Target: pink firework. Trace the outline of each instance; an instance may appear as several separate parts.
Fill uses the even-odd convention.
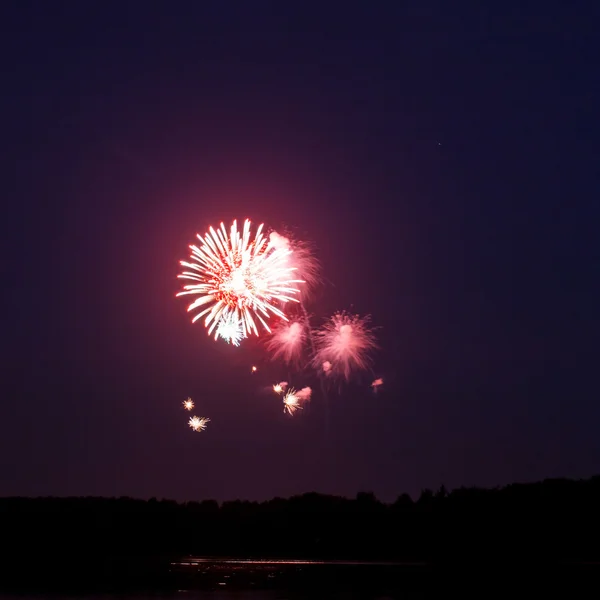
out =
[[[355,371],[361,371],[369,368],[371,361],[370,354],[377,346],[374,334],[368,326],[369,317],[361,317],[357,315],[351,315],[344,312],[338,312],[331,317],[320,330],[315,331],[315,343],[316,351],[312,361],[315,367],[324,371],[327,375],[348,380]]]
[[[321,281],[321,273],[320,264],[312,252],[308,244],[299,240],[284,236],[274,231],[269,234],[269,242],[275,249],[288,252],[287,256],[288,266],[294,269],[295,275],[302,280],[303,284],[299,289],[300,297],[304,298],[314,290]]]
[[[305,402],[309,402],[311,398],[312,394],[312,389],[307,386],[303,388],[296,392],[296,395],[300,401]]]
[[[383,379],[381,378],[376,378],[371,384],[371,386],[374,392],[377,392],[378,388],[383,385]]]
[[[272,354],[272,359],[282,358],[286,364],[297,363],[300,361],[303,349],[306,339],[306,327],[303,321],[297,320],[290,323],[286,322],[280,323],[274,330],[272,335],[267,342],[267,348]]]

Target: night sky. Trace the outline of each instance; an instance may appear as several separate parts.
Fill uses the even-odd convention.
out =
[[[1,183],[2,229],[0,495],[83,495],[260,500],[310,491],[349,495],[369,489],[386,501],[428,487],[489,486],[561,476],[585,478],[600,471],[598,368],[600,224],[600,94],[598,22],[592,2],[439,2],[353,3],[209,2],[20,2],[2,9]],[[268,386],[289,374],[253,339],[236,348],[208,337],[201,323],[191,324],[176,276],[195,234],[221,222],[249,218],[280,230],[284,226],[314,244],[324,272],[323,284],[308,309],[320,320],[340,308],[371,315],[380,342],[373,373],[331,395],[328,429],[316,393],[310,408],[290,419]],[[190,394],[211,422],[205,432],[193,433],[180,403]],[[385,386],[375,395],[369,386],[373,376],[384,377]]]

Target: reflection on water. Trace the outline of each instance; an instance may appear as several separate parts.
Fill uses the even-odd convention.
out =
[[[217,559],[189,557],[184,560],[172,563],[172,565],[183,566],[189,566],[209,564],[216,564],[261,565],[307,565],[328,564],[324,561],[304,560],[278,559]],[[362,564],[360,563],[340,562],[336,561],[329,564]]]
[[[218,564],[265,565],[329,565],[333,566],[337,565],[350,566],[396,566],[419,565],[425,565],[425,562],[409,562],[387,561],[341,561],[331,560],[325,561],[309,560],[287,559],[244,559],[236,558],[218,559],[206,558],[190,557],[171,564],[178,565],[205,564],[209,563]]]
[[[368,598],[395,597],[400,588],[404,597],[416,597],[414,593],[423,592],[426,586],[427,565],[418,563],[367,562],[296,560],[218,559],[189,557],[183,560],[171,563],[171,571],[178,583],[179,590],[199,590],[223,592],[227,590],[271,592],[277,594],[272,598],[308,598],[313,597]]]
[[[91,600],[309,600],[314,598],[320,600],[409,600],[426,597],[419,595],[407,594],[377,595],[365,595],[361,593],[324,593],[318,590],[308,593],[304,592],[257,590],[229,591],[225,590],[209,591],[181,591],[165,594],[136,594],[132,594],[74,595],[13,595],[9,596],[0,594],[1,600],[76,600],[80,598],[85,598]]]
[[[21,583],[36,581],[40,585],[34,589],[56,589],[54,594],[0,594],[0,600],[75,600],[85,598],[91,600],[267,600],[402,600],[436,598],[453,594],[463,599],[472,597],[521,596],[530,598],[553,595],[577,599],[598,580],[599,570],[597,565],[513,565],[492,563],[440,565],[435,567],[421,563],[375,563],[338,561],[225,559],[188,557],[174,562],[165,562],[157,577],[157,565],[149,565],[145,570],[134,573],[128,570],[101,574],[107,566],[90,559],[84,577],[79,579],[77,588],[72,585],[81,571],[73,564],[63,566],[61,582],[68,581],[67,587],[51,588],[48,580],[32,569]],[[70,594],[59,593],[58,589],[74,589]],[[18,591],[27,587],[19,585],[10,589]],[[115,592],[112,596],[99,590]]]
[[[397,598],[425,598],[426,582],[422,580],[426,572],[426,566],[394,563],[332,562],[305,560],[290,560],[220,559],[188,557],[165,565],[165,578],[161,579],[161,588],[150,583],[152,574],[148,573],[131,588],[124,579],[119,584],[113,577],[111,586],[103,590],[127,590],[119,595],[92,593],[92,583],[80,585],[77,592],[66,594],[55,593],[51,595],[31,594],[16,596],[0,595],[2,599],[19,600],[66,599],[73,600],[86,596],[94,600],[226,600],[302,600],[306,599],[349,600],[389,600]],[[62,573],[75,580],[79,570],[73,567],[71,575],[67,565]],[[143,589],[163,590],[151,592],[132,592]],[[102,576],[98,567],[97,575]],[[91,581],[86,577],[85,582]]]

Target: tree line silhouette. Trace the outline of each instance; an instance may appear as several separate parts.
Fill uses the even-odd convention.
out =
[[[110,559],[111,569],[134,569],[142,565],[157,575],[174,559],[189,555],[205,556],[423,562],[444,564],[500,562],[515,563],[579,562],[600,560],[600,475],[587,480],[551,480],[530,484],[516,484],[494,489],[462,488],[449,492],[442,486],[438,491],[424,490],[416,501],[403,494],[392,504],[383,504],[371,493],[360,493],[353,499],[310,493],[285,499],[277,498],[262,503],[237,500],[220,504],[213,500],[178,503],[172,500],[83,497],[0,498],[2,569],[13,579],[24,578],[31,557],[47,566],[48,575],[58,563],[76,565],[80,575],[94,560],[96,572]]]

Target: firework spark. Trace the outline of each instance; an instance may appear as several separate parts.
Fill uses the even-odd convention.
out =
[[[253,365],[251,368],[251,372],[253,373],[257,372],[257,367]]]
[[[297,269],[289,258],[293,251],[289,248],[277,247],[263,235],[263,224],[259,225],[252,239],[251,221],[245,220],[242,233],[237,230],[237,221],[233,221],[229,233],[222,222],[218,231],[211,227],[204,237],[197,235],[201,246],[190,245],[192,262],[181,261],[181,265],[187,269],[180,274],[178,278],[192,281],[176,296],[191,295],[198,296],[188,307],[188,312],[202,309],[193,317],[192,323],[206,315],[204,323],[209,335],[223,322],[239,322],[243,338],[252,333],[259,336],[257,322],[267,331],[271,331],[267,321],[273,316],[287,321],[286,315],[275,303],[284,304],[291,301],[298,302],[302,281],[296,274]]]
[[[192,416],[187,424],[196,432],[202,431],[206,429],[206,426],[210,419],[205,417],[200,418],[196,416]]]
[[[194,408],[194,404],[193,400],[189,397],[187,399],[183,401],[183,405],[185,409],[189,411],[193,409]]]
[[[267,348],[272,354],[273,360],[281,357],[286,364],[295,363],[300,361],[306,337],[306,329],[305,324],[301,321],[294,321],[290,323],[281,323],[274,331],[267,343]]]
[[[377,347],[376,341],[372,331],[368,326],[369,318],[356,315],[351,315],[344,312],[338,312],[333,315],[320,330],[316,331],[316,351],[313,361],[314,365],[321,368],[329,375],[349,380],[353,372],[367,369],[371,363],[370,352]],[[325,363],[329,363],[328,368],[325,367]]]
[[[287,381],[282,381],[277,384],[273,385],[273,391],[278,394],[280,394],[285,391],[288,385]]]

